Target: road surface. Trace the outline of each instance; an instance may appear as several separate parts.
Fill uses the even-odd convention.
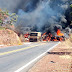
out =
[[[0,48],[0,72],[13,72],[17,71],[17,70],[31,61],[37,57],[45,52],[52,47],[58,43],[59,42],[41,42],[43,43],[39,42],[41,43],[24,43],[24,45],[11,47],[4,48]],[[24,72],[24,70],[22,71]]]

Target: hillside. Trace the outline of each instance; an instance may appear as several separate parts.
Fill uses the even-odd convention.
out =
[[[0,47],[13,46],[17,45],[21,45],[21,42],[18,36],[14,31],[7,29],[0,29]]]

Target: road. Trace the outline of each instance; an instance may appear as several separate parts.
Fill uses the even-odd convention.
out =
[[[13,72],[17,71],[17,70],[31,61],[37,57],[45,52],[52,47],[58,43],[59,42],[41,42],[43,43],[40,42],[38,43],[24,43],[24,45],[18,46],[8,47],[4,48],[0,48],[0,72]]]

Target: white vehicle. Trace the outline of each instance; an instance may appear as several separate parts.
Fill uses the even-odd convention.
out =
[[[32,42],[37,42],[41,41],[41,32],[32,32],[30,33],[30,37],[29,41]]]

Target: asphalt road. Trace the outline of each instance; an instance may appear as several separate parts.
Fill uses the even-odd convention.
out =
[[[43,42],[41,43],[25,43],[24,45],[11,47],[1,48],[0,49],[0,72],[14,72],[20,68],[21,67],[25,65],[29,62],[34,59],[38,56],[45,52],[52,47],[58,43],[59,42],[45,42],[47,43]]]

